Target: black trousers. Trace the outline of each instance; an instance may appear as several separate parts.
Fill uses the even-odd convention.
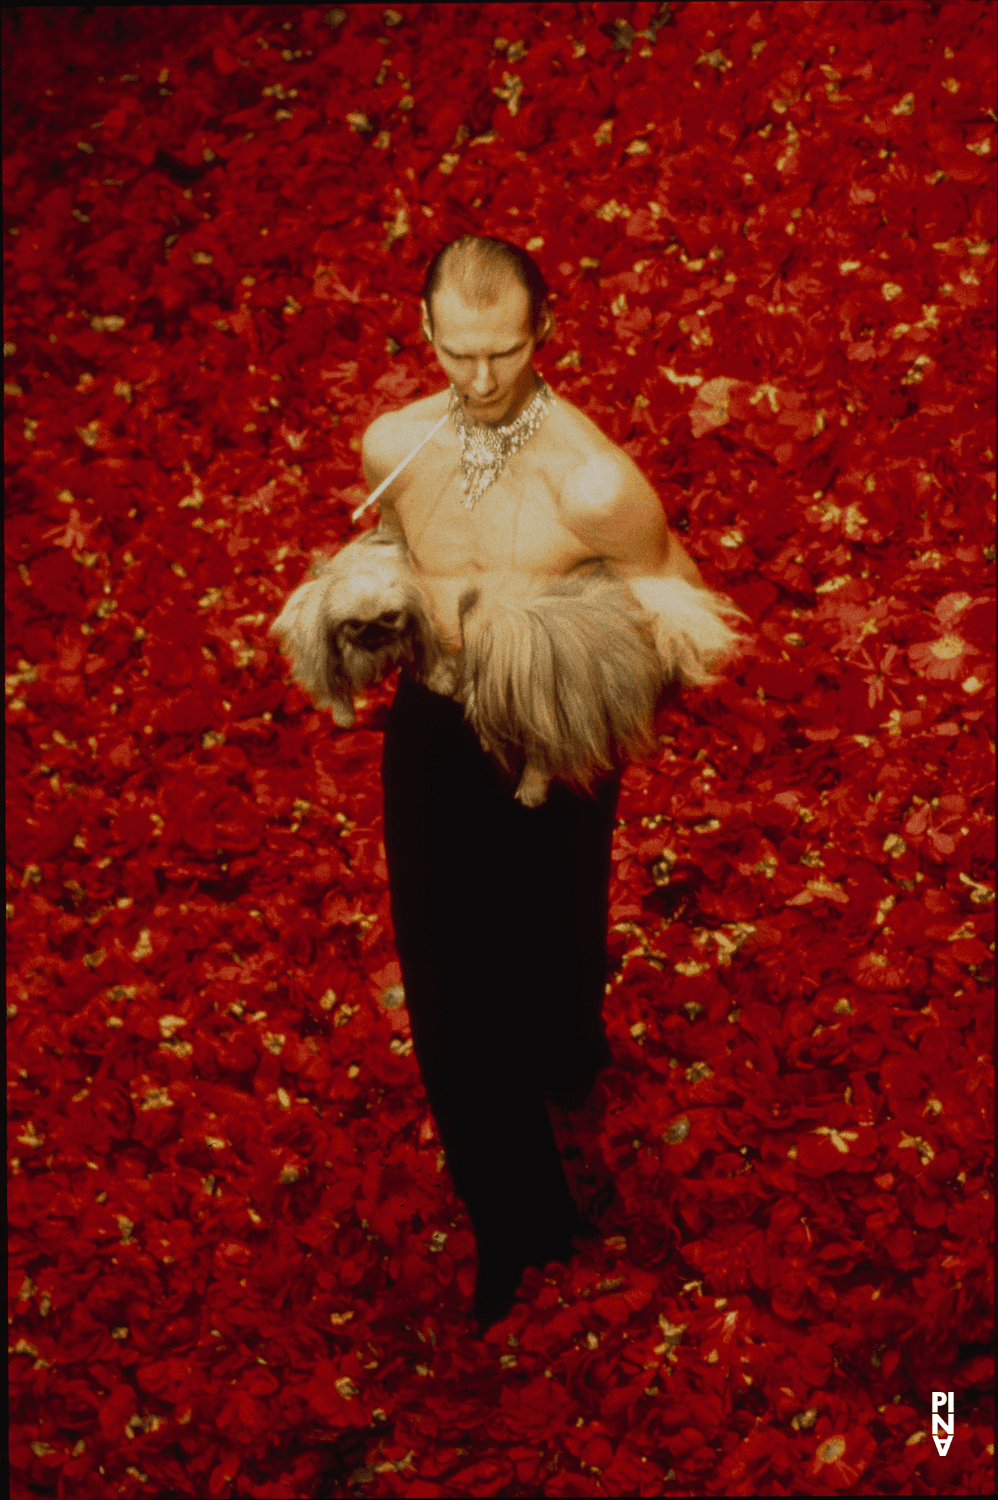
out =
[[[620,785],[619,773],[604,779],[593,798],[577,796],[555,782],[543,807],[527,809],[514,799],[515,786],[483,751],[459,704],[432,693],[403,673],[386,721],[382,768],[385,837],[393,923],[416,1057],[456,1190],[466,1206],[477,1240],[479,1267],[478,1307],[486,1285],[515,1284],[525,1265],[567,1258],[570,1236],[582,1227],[554,1139],[544,1098],[565,1104],[582,1103],[600,1070],[612,1060],[602,1019],[611,842]]]

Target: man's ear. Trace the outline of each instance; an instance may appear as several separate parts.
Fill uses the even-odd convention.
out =
[[[545,304],[539,323],[539,327],[535,340],[536,346],[539,348],[549,341],[555,330],[555,319],[550,307]]]

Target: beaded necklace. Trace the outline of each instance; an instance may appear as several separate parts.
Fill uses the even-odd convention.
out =
[[[468,423],[457,389],[452,386],[448,413],[461,438],[461,453],[462,489],[466,496],[465,508],[470,511],[481,496],[499,477],[509,459],[525,445],[537,430],[555,400],[552,390],[542,378],[538,377],[537,391],[517,418],[507,425],[494,427]]]

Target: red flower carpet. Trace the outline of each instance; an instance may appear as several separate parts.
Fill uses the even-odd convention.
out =
[[[992,902],[995,151],[995,7],[984,0],[626,4],[22,8],[4,11],[6,355],[11,1458],[15,1497],[978,1494],[992,1492]],[[466,230],[525,244],[550,279],[558,328],[537,366],[641,466],[708,582],[746,612],[746,652],[717,687],[664,702],[656,760],[626,773],[615,845],[606,1015],[615,1058],[588,1113],[557,1117],[566,1167],[601,1236],[568,1265],[528,1271],[511,1315],[481,1341],[470,1322],[475,1240],[448,1176],[415,1064],[389,918],[377,768],[391,681],[368,693],[349,733],[304,701],[266,630],[315,554],[344,542],[363,494],[358,440],[371,419],[445,383],[417,328],[418,287],[432,251]],[[954,1391],[956,1436],[942,1455],[932,1439],[931,1391]]]

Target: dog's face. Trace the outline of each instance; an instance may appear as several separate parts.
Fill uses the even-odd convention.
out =
[[[424,614],[404,552],[396,539],[383,539],[375,532],[357,540],[335,558],[322,561],[314,572],[322,587],[321,627],[324,633],[327,676],[331,691],[345,679],[354,687],[364,687],[395,666],[415,661],[427,629]]]
[[[352,618],[342,621],[336,628],[335,635],[337,644],[341,647],[348,645],[373,653],[395,642],[405,631],[408,618],[407,612],[402,609],[384,610],[374,618]]]
[[[397,667],[406,667],[435,692],[447,697],[457,690],[457,671],[437,642],[430,604],[413,571],[402,539],[374,530],[354,539],[333,556],[321,558],[313,566],[307,581],[294,590],[271,629],[279,637],[283,651],[293,659],[295,680],[308,692],[317,706],[330,706],[336,723],[347,729],[354,721],[351,692],[369,686]]]
[[[328,630],[330,674],[331,682],[340,664],[348,680],[358,687],[377,679],[393,666],[413,663],[424,634],[421,624],[409,608],[403,606],[383,609],[378,614],[351,616],[333,623]]]

